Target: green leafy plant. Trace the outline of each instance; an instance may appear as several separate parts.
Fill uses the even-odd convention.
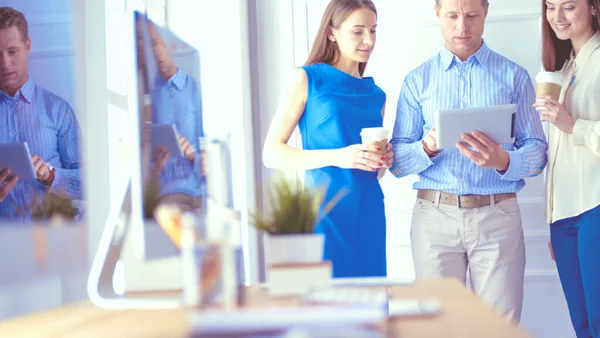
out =
[[[143,188],[143,211],[145,219],[150,219],[154,218],[154,214],[158,204],[160,193],[160,185],[158,177],[154,175],[148,180],[147,185]]]
[[[324,201],[325,191],[325,187],[320,187],[316,189],[304,188],[295,185],[283,178],[273,182],[270,186],[269,198],[270,210],[269,215],[259,214],[254,216],[255,222],[254,226],[259,230],[271,234],[301,234],[312,233],[315,226],[321,218],[325,216],[339,201],[345,195],[345,191],[340,191],[321,209]]]
[[[32,219],[41,219],[46,220],[55,217],[60,217],[72,220],[78,215],[78,209],[73,206],[72,200],[66,197],[67,195],[63,193],[53,193],[49,192],[39,197],[35,197],[32,201],[31,207],[32,215]]]

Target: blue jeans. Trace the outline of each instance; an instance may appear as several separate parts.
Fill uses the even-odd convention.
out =
[[[578,216],[557,221],[551,224],[551,240],[555,256],[558,271],[570,314],[571,320],[578,338],[600,338],[600,205],[593,209],[589,210]]]

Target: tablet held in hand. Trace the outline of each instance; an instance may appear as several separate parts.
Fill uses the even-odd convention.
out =
[[[10,143],[0,144],[0,168],[9,168],[11,171],[11,176],[18,176],[20,180],[33,180],[37,179],[33,164],[27,143],[25,142],[20,142],[16,143]]]
[[[438,134],[437,143],[437,148],[442,149],[455,148],[457,143],[462,141],[461,134],[476,131],[482,132],[490,138],[495,144],[513,144],[515,139],[515,128],[517,109],[516,104],[503,105],[440,110],[435,112],[435,125]]]

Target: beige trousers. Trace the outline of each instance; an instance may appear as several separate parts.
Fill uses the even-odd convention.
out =
[[[516,198],[512,198],[486,207],[467,209],[461,209],[456,206],[446,205],[418,199],[414,207],[411,228],[412,249],[416,278],[445,277],[454,277],[466,284],[467,272],[472,290],[483,300],[504,314],[510,319],[518,323],[520,320],[522,309],[525,262],[525,249],[520,210]]]

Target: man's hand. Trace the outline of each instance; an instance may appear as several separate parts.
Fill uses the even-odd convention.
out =
[[[510,158],[507,152],[499,145],[495,143],[484,134],[474,130],[471,134],[462,134],[461,138],[465,142],[457,143],[456,146],[461,153],[480,167],[496,169],[501,172],[505,172],[508,168],[510,163]],[[473,147],[476,151],[469,149],[468,146]]]
[[[170,155],[166,148],[164,147],[157,147],[154,152],[153,157],[153,171],[156,176],[160,176],[161,173]]]
[[[437,155],[442,151],[441,150],[437,148],[437,132],[436,128],[432,128],[426,136],[423,143],[423,146],[426,153],[429,157],[433,157]]]
[[[38,181],[42,182],[42,183],[46,182],[51,178],[51,174],[50,169],[47,163],[38,156],[34,154],[31,158],[33,163],[34,169],[36,173]]]
[[[179,145],[184,155],[188,160],[193,162],[195,158],[195,152],[193,148],[186,138],[182,136],[179,136]]]
[[[0,170],[0,202],[2,202],[15,187],[18,181],[18,176],[10,176],[11,172],[9,168],[4,168]]]

